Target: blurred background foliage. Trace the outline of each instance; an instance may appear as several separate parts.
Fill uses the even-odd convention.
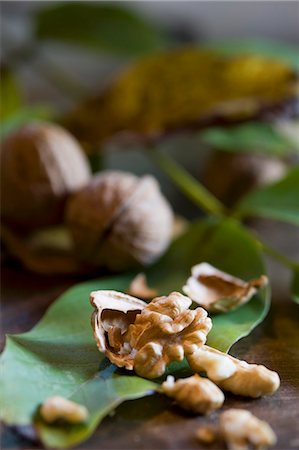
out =
[[[25,39],[15,45],[7,40],[13,41],[13,31],[7,34],[3,31],[3,46],[5,50],[2,57],[2,104],[1,109],[2,135],[27,119],[51,117],[59,118],[66,109],[61,102],[41,104],[38,98],[30,99],[19,84],[21,67],[30,68],[47,80],[67,98],[72,106],[82,99],[101,91],[119,70],[131,62],[149,54],[189,45],[199,44],[198,38],[190,26],[189,30],[183,20],[181,24],[164,26],[143,13],[131,3],[101,2],[48,2],[43,5],[39,2],[32,2],[36,4],[26,19],[28,31]],[[201,40],[200,44],[209,49],[229,55],[252,54],[278,59],[289,64],[295,69],[299,67],[297,47],[277,41],[264,39],[235,38],[210,41]],[[281,151],[284,146],[284,135],[273,128],[251,125],[247,128],[233,130],[230,140],[234,149],[244,143],[243,148],[256,148],[257,141],[264,142],[259,147],[261,151],[266,151],[264,135],[270,136],[269,147],[274,151]],[[97,81],[96,92],[88,86],[88,78],[85,86],[77,77],[67,59],[71,61],[72,55],[80,61],[82,51],[108,67],[106,76],[93,74]],[[228,150],[229,145],[227,133],[210,130],[204,137],[204,143]],[[54,57],[58,47],[66,52],[67,57],[58,64]],[[6,2],[15,4],[15,11],[21,7],[20,2]],[[29,107],[34,103],[34,108]]]
[[[81,46],[89,50],[96,52],[105,52],[125,57],[142,55],[170,47],[172,43],[172,39],[166,32],[145,19],[141,16],[127,8],[117,4],[98,4],[86,3],[63,3],[39,12],[36,17],[35,30],[35,35],[37,39],[56,41],[65,43],[76,46]]]
[[[106,88],[125,67],[146,57],[166,51],[193,46],[226,55],[252,55],[269,58],[288,64],[291,70],[297,71],[299,64],[297,46],[277,39],[281,35],[290,40],[295,39],[291,31],[283,28],[286,18],[291,22],[292,12],[290,5],[285,5],[284,13],[271,4],[271,9],[259,4],[252,6],[246,4],[241,7],[249,12],[245,18],[232,4],[214,5],[185,3],[186,15],[182,15],[179,3],[171,8],[161,1],[152,9],[146,1],[144,9],[137,2],[3,2],[2,36],[3,48],[1,63],[2,92],[1,113],[1,137],[5,136],[16,127],[31,119],[50,119],[65,123],[70,113],[87,104],[89,112],[88,119],[90,135],[100,127],[97,119],[99,99]],[[200,176],[202,168],[211,148],[219,151],[266,154],[285,159],[299,153],[298,122],[287,120],[298,111],[298,101],[283,106],[283,110],[275,113],[273,118],[269,115],[266,121],[254,120],[228,127],[217,125],[192,134],[168,139],[159,145],[172,154],[196,177]],[[125,155],[109,152],[99,157],[92,156],[91,161],[95,169],[101,166],[124,169],[131,168],[134,160],[134,170],[139,174],[150,170],[158,175],[167,194],[178,198],[178,211],[182,210],[183,198],[163,181],[152,164],[139,152],[140,146],[132,143]],[[254,30],[253,23],[259,23],[257,16],[266,16],[269,12],[273,23],[270,30],[268,22],[262,21],[264,37],[246,38],[246,24]],[[241,25],[234,24],[237,30],[224,28],[229,15],[238,19],[245,25],[244,37]],[[70,127],[80,139],[80,127],[76,121]],[[198,213],[189,205],[190,216]],[[187,145],[191,153],[183,151]],[[276,39],[265,38],[272,34]],[[277,23],[281,15],[282,24]],[[225,38],[219,39],[221,32]],[[171,12],[177,10],[177,16]]]
[[[80,139],[83,126],[87,123],[90,142],[81,139],[82,145],[89,144],[90,161],[93,169],[110,168],[132,171],[139,175],[149,172],[158,177],[163,190],[175,206],[176,211],[189,219],[199,216],[198,203],[205,203],[206,211],[222,214],[221,207],[209,193],[215,194],[229,209],[241,200],[236,192],[244,195],[251,190],[281,178],[287,173],[288,167],[298,162],[299,142],[298,70],[299,64],[295,6],[290,2],[279,3],[259,2],[236,5],[232,2],[152,2],[156,5],[151,7],[149,2],[3,2],[1,76],[1,136],[4,137],[19,126],[33,119],[45,119],[63,123]],[[179,68],[171,52],[188,51],[193,48],[222,61],[235,57],[247,60],[252,65],[242,72],[233,62],[227,73],[236,75],[231,82],[231,89],[238,88],[238,76],[247,90],[246,80],[240,78],[249,73],[266,84],[256,85],[256,98],[263,96],[268,79],[275,82],[275,65],[283,69],[287,75],[279,78],[276,89],[288,92],[279,104],[272,104],[265,115],[251,114],[240,120],[231,120],[229,124],[215,120],[188,133],[168,134],[166,128],[165,139],[122,140],[106,143],[92,139],[105,124],[110,111],[106,104],[100,115],[102,104],[117,87],[122,76],[125,81],[127,67],[133,74],[136,67],[147,68],[152,57],[162,61],[161,73],[175,73]],[[277,208],[280,219],[297,224],[299,214],[297,205],[298,173],[296,169],[286,181],[250,198],[243,206],[244,211],[257,201],[261,217],[275,216],[276,212],[266,210],[268,201]],[[193,68],[191,60],[189,78],[185,86],[179,84],[157,90],[159,71],[154,73],[151,89],[144,103],[144,116],[146,122],[150,96],[180,96],[181,90],[198,88],[207,81],[199,67]],[[147,93],[147,84],[143,85],[137,69],[136,89]],[[259,78],[257,61],[264,61],[265,70]],[[174,187],[161,174],[158,165],[174,182]],[[176,109],[165,104],[165,112],[171,115]],[[130,92],[130,83],[124,83],[123,93]],[[147,147],[155,148],[158,152],[140,152]],[[196,181],[202,180],[208,188],[209,192]],[[117,100],[121,110],[123,96]],[[150,69],[145,78],[151,81]],[[218,77],[217,64],[213,70]],[[198,76],[197,86],[192,85]],[[183,6],[188,14],[182,14]],[[126,151],[104,151],[121,149]]]
[[[166,51],[193,47],[229,57],[248,55],[265,58],[265,68],[269,59],[286,65],[295,74],[299,67],[295,13],[296,7],[291,2],[264,4],[260,2],[235,6],[228,2],[208,4],[210,2],[178,2],[171,5],[167,2],[157,2],[154,6],[146,2],[2,2],[2,38],[1,77],[2,92],[1,113],[1,136],[3,137],[20,125],[32,119],[49,119],[66,124],[80,140],[83,121],[88,123],[87,133],[91,139],[92,151],[98,151],[103,144],[92,141],[92,135],[107,126],[100,121],[107,116],[107,110],[100,116],[101,99],[107,88],[124,68],[137,63],[150,55],[162,55]],[[288,162],[297,158],[299,147],[298,114],[298,98],[294,92],[293,98],[269,113],[266,118],[254,117],[241,123],[231,123],[229,127],[216,122],[189,135],[170,136],[158,146],[173,155],[196,177],[201,177],[204,165],[211,149],[221,152],[268,155]],[[139,151],[143,144],[131,142],[125,154],[110,152],[90,158],[95,169],[100,167],[121,169],[132,168],[132,162],[137,175],[149,171],[157,175],[155,167]],[[180,207],[185,201],[176,191],[178,211],[185,212],[189,208],[191,218],[195,213],[189,203],[186,209]],[[162,180],[162,186],[171,197],[175,192]],[[155,97],[155,84],[158,77],[156,72],[151,89]],[[183,87],[178,85],[172,87],[173,95]],[[123,143],[115,143],[112,148],[121,148]],[[202,74],[197,67],[199,84]],[[274,72],[271,67],[270,80]]]

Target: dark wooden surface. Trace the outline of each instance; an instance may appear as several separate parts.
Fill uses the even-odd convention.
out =
[[[281,379],[281,388],[273,396],[255,400],[227,396],[224,408],[235,407],[248,409],[259,417],[268,421],[274,429],[278,437],[276,449],[283,450],[299,448],[299,307],[279,292],[274,298],[270,313],[265,321],[251,335],[234,346],[231,353],[250,362],[262,363],[279,372]],[[216,423],[219,412],[215,413],[208,417],[192,416],[182,412],[169,401],[156,395],[145,399],[130,402],[130,408],[124,405],[118,407],[114,415],[105,419],[92,437],[78,448],[115,450],[122,449],[204,449],[194,438],[195,429],[203,424]],[[7,265],[2,268],[2,347],[4,343],[4,333],[22,332],[28,330],[37,322],[51,302],[70,285],[78,281],[72,278],[42,277],[32,274],[12,265]],[[39,444],[24,439],[13,430],[5,428],[2,434],[2,448],[11,449],[21,449],[40,448]],[[223,448],[218,445],[208,447],[214,449]]]

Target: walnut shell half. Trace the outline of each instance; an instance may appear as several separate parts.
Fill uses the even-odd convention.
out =
[[[90,301],[95,310],[92,315],[91,322],[94,333],[95,340],[100,351],[104,353],[112,362],[121,367],[125,366],[127,369],[132,370],[133,366],[132,358],[129,357],[125,358],[122,351],[124,336],[128,329],[129,325],[135,321],[136,317],[147,304],[143,301],[117,291],[109,290],[92,291],[90,297]]]
[[[182,289],[184,293],[190,297],[194,302],[203,307],[209,312],[218,313],[231,311],[248,302],[256,293],[258,288],[264,286],[268,281],[267,277],[263,275],[257,279],[253,279],[247,282],[217,269],[208,263],[201,263],[192,267],[191,271],[192,275],[188,279]]]

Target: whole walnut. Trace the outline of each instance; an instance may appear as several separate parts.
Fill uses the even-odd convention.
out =
[[[91,176],[88,162],[78,142],[65,130],[59,126],[46,122],[34,122],[25,125],[7,137],[3,143],[1,150],[1,215],[5,223],[24,229],[31,229],[55,224],[63,221],[64,208],[66,199],[68,195],[87,184]]]
[[[204,171],[204,184],[212,193],[228,207],[232,207],[248,193],[254,189],[276,181],[285,175],[287,168],[287,163],[279,158],[262,154],[238,153],[219,151],[215,151],[211,156]]]
[[[66,221],[73,237],[76,255],[84,261],[97,266],[105,266],[113,270],[121,270],[138,265],[147,265],[155,261],[164,251],[168,245],[172,234],[173,214],[170,206],[161,193],[157,181],[151,176],[138,177],[129,173],[117,171],[106,171],[94,177],[91,182],[68,200],[66,211]]]

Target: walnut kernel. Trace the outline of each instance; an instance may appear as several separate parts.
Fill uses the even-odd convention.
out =
[[[88,411],[85,407],[67,399],[63,397],[59,396],[54,396],[47,399],[42,405],[40,409],[40,413],[43,419],[48,423],[52,423],[58,420],[63,420],[69,423],[74,424],[83,422],[87,420],[89,415]]]
[[[247,450],[252,447],[259,449],[264,449],[275,444],[276,442],[276,437],[274,432],[267,422],[260,420],[248,411],[240,409],[230,409],[220,414],[220,423],[219,425],[220,433],[226,442],[230,450]]]
[[[176,402],[183,408],[189,411],[196,413],[206,414],[221,407],[224,401],[224,395],[220,389],[212,382],[208,378],[203,378],[196,374],[188,378],[180,379],[176,381],[173,376],[168,376],[166,381],[162,385],[162,392],[168,396],[175,399]]]
[[[175,291],[168,296],[155,298],[147,305],[142,301],[121,293],[113,291],[96,291],[91,294],[91,302],[96,309],[93,315],[92,323],[96,340],[100,351],[103,351],[112,362],[120,367],[125,367],[130,370],[135,370],[137,374],[146,378],[155,378],[164,374],[167,365],[174,361],[181,361],[186,355],[193,352],[205,343],[207,334],[211,327],[211,321],[207,316],[206,311],[201,308],[190,310],[191,300]]]
[[[214,442],[217,438],[218,437],[218,433],[215,427],[206,425],[208,426],[202,426],[198,429],[197,429],[195,434],[195,438],[201,442],[206,444],[210,444]]]
[[[255,398],[265,395],[273,394],[278,388],[280,384],[280,380],[277,373],[268,369],[264,365],[249,364],[222,352],[204,345],[191,354],[187,356],[190,367],[196,372],[206,372],[208,377],[222,389],[229,391],[237,395],[247,396]]]

